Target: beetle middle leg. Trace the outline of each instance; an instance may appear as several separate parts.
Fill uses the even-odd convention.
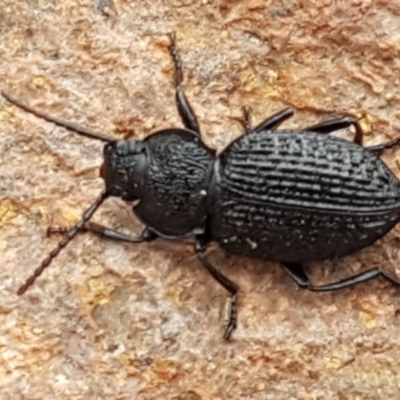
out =
[[[228,313],[228,319],[224,335],[225,339],[229,340],[232,331],[236,328],[237,324],[237,295],[239,288],[236,283],[233,282],[216,269],[206,258],[205,253],[207,245],[206,241],[201,238],[196,238],[195,251],[201,263],[206,269],[220,285],[224,287],[231,295],[230,299],[230,303]]]
[[[344,117],[342,118],[338,118],[329,120],[310,126],[301,130],[305,131],[309,131],[318,133],[327,134],[331,133],[335,131],[347,128],[351,126],[355,126],[356,133],[353,141],[357,144],[362,145],[363,141],[364,132],[359,123],[355,118],[351,117]]]
[[[183,75],[182,62],[176,46],[176,36],[173,32],[169,34],[170,42],[169,51],[174,63],[174,75],[175,97],[178,112],[185,127],[199,134],[200,136],[200,128],[195,114],[182,88]]]
[[[342,289],[354,286],[360,283],[381,277],[400,287],[400,279],[393,275],[385,271],[382,271],[378,268],[372,268],[368,270],[341,280],[325,285],[313,285],[310,281],[304,270],[302,265],[298,263],[285,263],[284,266],[285,270],[297,284],[301,288],[316,292],[333,291]]]
[[[144,228],[140,235],[136,237],[131,236],[107,227],[103,225],[93,222],[87,222],[81,232],[90,232],[100,237],[116,241],[134,243],[149,242],[155,240],[158,236],[148,228]],[[70,228],[66,227],[49,227],[47,231],[48,235],[60,233],[61,234],[67,234]]]

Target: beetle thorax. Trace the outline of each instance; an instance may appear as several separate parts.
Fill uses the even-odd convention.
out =
[[[148,165],[146,147],[144,143],[140,141],[130,140],[122,140],[106,144],[103,151],[104,161],[101,170],[101,177],[104,179],[107,190],[111,196],[120,197],[124,200],[129,201],[140,199],[144,184],[145,176]]]

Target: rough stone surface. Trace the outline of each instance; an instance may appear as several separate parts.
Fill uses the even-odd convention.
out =
[[[295,285],[276,264],[227,257],[214,245],[209,255],[227,276],[240,284],[239,324],[230,344],[221,339],[227,293],[202,270],[189,245],[162,242],[139,245],[116,244],[87,234],[78,236],[25,295],[19,298],[15,292],[60,238],[45,238],[48,225],[68,225],[75,222],[103,188],[97,172],[102,160],[102,144],[72,134],[25,113],[0,98],[0,288],[0,399],[400,399],[399,290],[380,280],[332,294],[318,294],[294,289]],[[382,143],[400,134],[400,2],[389,0],[290,0],[198,1],[184,0],[98,1],[0,0],[0,88],[55,116],[118,137],[125,135],[141,138],[158,129],[180,125],[174,102],[167,33],[175,29],[185,69],[185,87],[200,120],[205,142],[220,150],[242,132],[239,121],[243,104],[253,107],[255,122],[291,104],[297,112],[285,127],[300,127],[349,112],[361,118],[368,145]],[[398,227],[377,244],[346,259],[310,265],[309,272],[314,283],[333,281],[376,265],[400,274]],[[125,203],[112,198],[97,212],[94,220],[134,233],[141,228]],[[384,159],[400,177],[398,151],[385,154]]]

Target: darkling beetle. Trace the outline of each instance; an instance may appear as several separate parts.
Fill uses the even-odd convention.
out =
[[[176,239],[195,238],[195,251],[202,265],[231,294],[228,320],[224,335],[227,340],[236,326],[236,300],[239,287],[220,272],[207,260],[205,253],[209,242],[216,241],[228,253],[279,262],[299,287],[314,291],[331,291],[346,288],[381,276],[399,286],[400,280],[392,274],[373,268],[334,283],[316,286],[311,283],[303,268],[303,263],[345,256],[373,243],[389,231],[400,220],[400,182],[379,158],[382,152],[400,144],[399,138],[382,145],[362,147],[363,131],[356,119],[349,117],[329,120],[300,130],[276,130],[281,123],[293,115],[293,110],[288,108],[268,118],[255,127],[250,125],[250,109],[245,107],[243,121],[245,132],[218,155],[202,142],[198,121],[182,88],[183,73],[181,60],[177,51],[175,34],[171,33],[169,50],[174,63],[174,80],[176,105],[184,127],[158,131],[143,140],[119,140],[107,137],[70,123],[58,120],[23,104],[12,96],[3,92],[3,96],[13,104],[41,118],[84,136],[105,142],[103,162],[100,173],[105,182],[105,190],[84,213],[81,220],[73,227],[50,230],[64,233],[64,237],[20,288],[18,294],[23,294],[50,264],[59,253],[80,231],[87,230],[107,238],[134,243],[151,241],[157,238]],[[126,201],[136,201],[133,211],[146,228],[135,238],[89,221],[99,206],[110,196],[120,197]],[[352,126],[356,132],[354,142],[326,134]]]

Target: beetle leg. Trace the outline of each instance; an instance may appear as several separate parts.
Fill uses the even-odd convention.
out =
[[[132,243],[149,242],[156,239],[157,235],[148,228],[146,227],[141,233],[138,237],[133,237],[129,235],[122,233],[107,227],[94,222],[89,222],[83,227],[82,231],[90,232],[95,234],[100,237],[116,241],[127,242]],[[66,234],[71,229],[67,227],[49,227],[47,231],[48,235],[56,233]]]
[[[287,119],[291,117],[294,113],[293,109],[289,107],[269,117],[260,123],[255,127],[254,126],[253,131],[258,132],[269,130],[275,130],[282,123]]]
[[[228,314],[228,319],[227,324],[224,335],[225,339],[229,340],[232,331],[236,328],[237,324],[237,295],[239,288],[236,283],[233,282],[226,277],[221,273],[209,262],[205,256],[206,247],[206,243],[201,239],[197,238],[195,246],[195,251],[201,263],[217,282],[222,286],[231,294],[229,307]]]
[[[367,147],[367,151],[368,150],[376,154],[377,155],[381,155],[384,151],[400,145],[400,138],[396,138],[384,144],[377,145],[373,146]]]
[[[294,113],[293,108],[287,108],[269,117],[263,121],[255,127],[252,127],[250,119],[251,119],[252,109],[247,106],[242,107],[243,116],[242,123],[244,127],[245,134],[252,132],[256,132],[258,133],[262,131],[275,130],[282,123],[287,119],[291,117]]]
[[[306,131],[310,131],[312,132],[328,134],[341,129],[347,128],[354,125],[356,132],[354,142],[357,144],[362,145],[364,133],[359,123],[355,118],[351,117],[343,117],[345,118],[340,118],[328,120],[305,128],[301,130]]]
[[[384,271],[382,271],[378,268],[373,268],[358,274],[356,274],[342,280],[328,284],[315,286],[311,283],[304,270],[301,264],[293,263],[286,263],[284,266],[285,270],[298,285],[300,287],[312,291],[320,292],[327,291],[333,291],[342,289],[357,285],[357,284],[381,277],[400,287],[400,280],[394,275]]]
[[[175,97],[178,112],[185,127],[199,134],[200,136],[200,128],[195,114],[182,88],[183,75],[182,62],[176,46],[176,37],[175,33],[169,33],[170,42],[169,51],[174,63],[174,75]]]
[[[354,126],[356,130],[356,135],[354,141],[356,143],[362,145],[363,137],[364,133],[362,129],[357,120],[351,117],[346,117],[339,119],[334,119],[323,122],[303,129],[305,131],[310,131],[320,133],[329,133],[352,126]],[[377,155],[381,155],[384,151],[400,145],[400,138],[396,138],[384,144],[377,145],[366,147],[366,149],[376,154]]]
[[[243,107],[242,108],[243,117],[242,121],[243,127],[245,131],[245,134],[249,133],[253,131],[253,127],[251,125],[251,120],[250,122],[252,111],[252,110],[250,107],[246,106]]]
[[[26,291],[44,271],[58,255],[79,232],[83,229],[86,224],[91,218],[95,212],[109,195],[109,194],[105,189],[98,198],[93,203],[84,213],[79,221],[72,227],[67,231],[65,235],[62,239],[53,250],[51,250],[47,257],[43,260],[41,264],[17,291],[17,295],[21,295],[26,292]]]

